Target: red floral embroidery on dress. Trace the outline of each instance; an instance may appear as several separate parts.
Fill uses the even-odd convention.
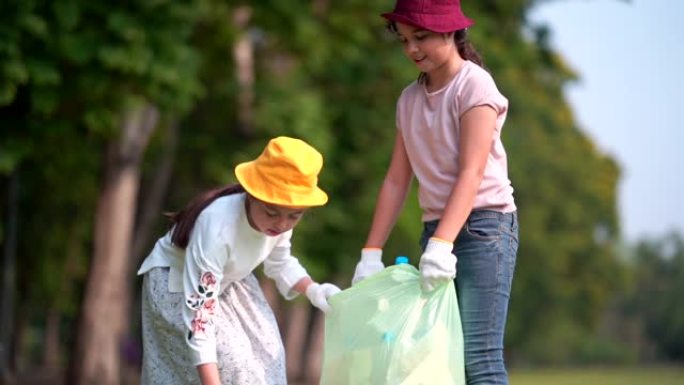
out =
[[[202,276],[200,280],[202,284],[206,286],[207,287],[212,287],[216,284],[216,280],[215,276],[211,273],[207,272],[202,275]]]
[[[191,329],[188,334],[188,340],[194,336],[205,333],[207,325],[213,322],[211,317],[214,313],[216,305],[216,301],[214,298],[216,291],[217,281],[215,276],[210,272],[205,272],[200,278],[200,282],[197,288],[197,292],[192,294],[185,302],[191,309],[195,310],[195,314],[191,324]]]

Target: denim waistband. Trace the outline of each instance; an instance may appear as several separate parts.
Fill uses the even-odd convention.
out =
[[[513,226],[517,221],[517,211],[510,212],[508,213],[504,213],[492,210],[473,210],[468,217],[466,221],[470,221],[480,219],[491,218],[496,219],[503,223]],[[424,222],[426,227],[436,226],[439,222],[439,219],[435,220]]]

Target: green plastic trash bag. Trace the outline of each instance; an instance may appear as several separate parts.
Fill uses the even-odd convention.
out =
[[[321,385],[464,385],[463,337],[457,299],[453,281],[443,285],[428,293],[421,291],[419,271],[411,265],[403,264],[391,266],[330,298],[332,312],[326,316],[324,350]]]

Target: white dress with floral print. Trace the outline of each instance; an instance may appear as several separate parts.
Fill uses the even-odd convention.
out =
[[[217,295],[212,319],[216,335],[217,363],[222,385],[286,385],[285,355],[276,320],[262,292],[257,280],[252,274],[240,281],[232,283]],[[187,332],[180,310],[186,301],[182,293],[172,293],[167,290],[169,268],[155,268],[148,272],[143,281],[143,317],[142,322],[144,355],[141,385],[172,385],[201,384],[196,369],[192,364],[188,348],[186,344]]]
[[[298,281],[308,275],[297,259],[290,254],[291,230],[274,238],[250,228],[244,207],[245,194],[235,194],[218,199],[203,210],[196,222],[187,247],[183,250],[176,248],[171,241],[171,231],[160,239],[137,273],[145,276],[143,282],[143,360],[142,385],[161,384],[199,384],[196,366],[205,363],[217,363],[223,385],[233,384],[286,385],[282,341],[272,312],[252,272],[259,265],[263,263],[265,274],[274,280],[281,294],[290,300],[297,294],[291,289]]]

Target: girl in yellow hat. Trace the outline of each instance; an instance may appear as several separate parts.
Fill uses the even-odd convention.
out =
[[[199,195],[181,211],[172,215],[173,228],[160,239],[137,273],[143,276],[142,303],[143,353],[142,384],[198,384],[207,385],[248,384],[287,385],[283,346],[274,316],[252,271],[263,263],[265,274],[274,280],[279,291],[287,300],[304,293],[314,306],[325,312],[329,311],[328,298],[341,290],[330,283],[315,284],[291,252],[291,233],[308,207],[325,205],[328,196],[316,185],[323,161],[321,154],[308,144],[298,139],[279,137],[271,140],[258,159],[238,165],[234,170],[239,184]]]

